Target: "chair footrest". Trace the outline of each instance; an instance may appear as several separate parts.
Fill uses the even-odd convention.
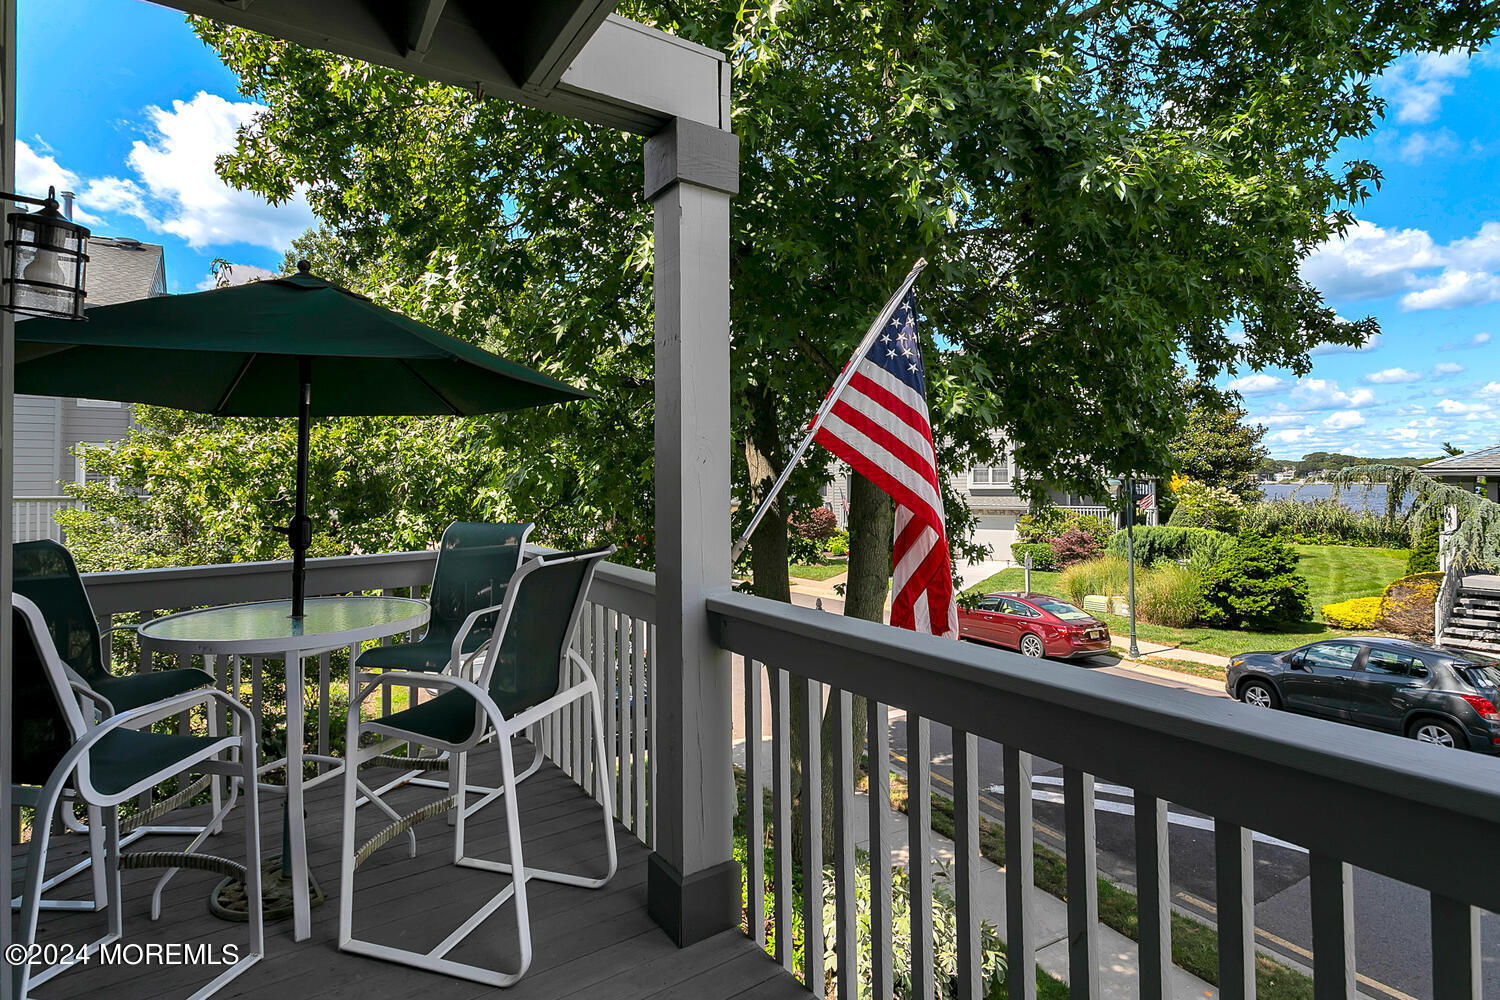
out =
[[[430,803],[402,817],[382,830],[363,844],[356,853],[354,861],[355,868],[364,863],[374,852],[394,838],[417,824],[444,814],[456,807],[457,801],[455,797],[449,796]]]
[[[245,866],[231,860],[211,855],[166,851],[127,852],[119,854],[119,867],[123,869],[168,868],[177,868],[212,872],[242,880],[246,878]]]
[[[380,754],[362,762],[361,767],[374,765],[419,771],[445,771],[449,769],[449,760],[445,757],[408,757],[391,754]]]
[[[120,833],[127,834],[140,827],[151,823],[187,804],[198,794],[209,787],[214,776],[205,775],[171,796],[120,822]]]

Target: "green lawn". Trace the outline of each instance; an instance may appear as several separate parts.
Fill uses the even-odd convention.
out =
[[[1322,622],[1321,605],[1360,596],[1378,596],[1389,582],[1404,575],[1408,551],[1345,546],[1295,545],[1301,559],[1298,569],[1307,579],[1314,620],[1297,623],[1274,632],[1248,632],[1200,627],[1178,629],[1138,622],[1137,633],[1141,639],[1228,656],[1254,650],[1281,650],[1320,639],[1355,634],[1347,630],[1334,629]],[[1023,570],[1011,567],[970,588],[971,593],[1022,589]],[[1062,595],[1057,583],[1061,574],[1032,571],[1032,589]],[[1128,619],[1116,616],[1103,616],[1117,635],[1128,632]]]
[[[789,565],[789,575],[794,578],[822,581],[844,574],[847,570],[847,565],[843,563],[832,563],[813,565],[793,564]]]

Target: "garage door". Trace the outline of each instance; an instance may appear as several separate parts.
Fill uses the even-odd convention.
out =
[[[995,560],[1010,560],[1012,556],[1010,546],[1018,540],[1016,528],[1017,515],[1010,514],[982,515],[978,517],[975,533],[975,542],[992,547],[988,559]]]

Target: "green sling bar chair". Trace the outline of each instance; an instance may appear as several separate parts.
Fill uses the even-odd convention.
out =
[[[102,697],[78,686],[54,644],[45,616],[35,603],[20,594],[12,596],[14,701],[13,766],[19,804],[33,806],[35,818],[24,877],[18,943],[29,947],[36,942],[49,837],[47,821],[69,787],[100,819],[105,844],[103,864],[108,930],[104,936],[84,947],[89,956],[123,936],[122,868],[188,868],[221,873],[246,880],[250,899],[260,899],[259,820],[257,807],[255,727],[249,711],[225,693],[212,688],[194,690],[91,722],[79,706],[79,696],[102,702]],[[194,852],[211,829],[221,824],[231,805],[223,805],[185,852],[123,852],[118,806],[166,780],[192,772],[222,774],[243,785],[247,865]],[[201,705],[210,710],[216,702],[240,718],[239,735],[205,736],[155,734],[142,727]],[[191,996],[195,1000],[209,997],[264,956],[262,911],[256,906],[249,914],[249,951]],[[8,968],[18,999],[26,1000],[31,990],[71,967],[66,963],[38,969],[23,963]],[[191,800],[191,786],[147,811],[151,819]],[[153,897],[152,918],[160,916],[159,897]],[[239,760],[228,759],[237,749]]]
[[[94,694],[88,699],[105,715],[127,711],[214,683],[212,676],[203,670],[183,668],[114,676],[104,665],[102,633],[73,558],[65,546],[50,540],[13,543],[13,591],[29,599],[40,609],[56,649],[76,681]],[[102,837],[94,827],[92,814],[88,825],[79,824],[69,806],[59,812],[64,823],[71,831],[91,836],[91,856],[46,881],[44,892],[91,867],[102,850]],[[94,898],[90,901],[42,901],[43,909],[98,908],[103,887],[96,873]],[[200,827],[143,826],[132,831],[126,843],[150,833],[197,836]],[[220,789],[214,784],[215,809],[219,805]],[[13,908],[20,906],[19,898],[11,900]],[[110,632],[135,628],[123,625]]]
[[[443,531],[429,597],[431,612],[426,630],[418,641],[370,648],[361,653],[354,664],[365,682],[377,671],[436,673],[470,668],[491,638],[505,589],[524,558],[526,540],[534,525],[530,523],[453,522]],[[375,801],[392,789],[408,783],[432,787],[451,787],[452,773],[446,782],[420,776],[425,772],[448,770],[448,754],[420,758],[419,768],[411,770],[375,789],[361,789]],[[470,816],[500,795],[500,789],[471,785],[468,790],[483,796],[467,808]],[[489,609],[469,625],[462,643],[462,663],[453,656],[452,643],[473,613]],[[380,762],[404,769],[414,760],[387,754]],[[536,752],[530,767],[517,778],[522,781],[540,767],[543,754]],[[400,744],[386,743],[387,752]]]
[[[498,612],[498,620],[477,681],[452,674],[386,673],[365,686],[350,700],[341,861],[339,949],[498,987],[514,984],[528,969],[532,953],[525,882],[533,879],[596,889],[612,878],[617,866],[609,774],[598,689],[587,662],[570,647],[597,564],[616,550],[612,547],[541,556],[526,562],[513,577],[499,606],[472,612],[451,642],[450,658],[460,661],[470,624],[483,614]],[[512,875],[509,883],[433,949],[422,953],[353,937],[355,870],[375,851],[422,820],[455,812],[453,859],[456,866]],[[583,700],[592,718],[595,795],[600,804],[608,865],[600,877],[525,867],[511,739],[573,702]],[[469,857],[465,845],[465,811],[452,795],[412,812],[355,848],[355,825],[358,767],[377,758],[379,747],[359,749],[360,737],[367,732],[442,748],[451,755],[459,789],[463,789],[469,753],[493,736],[501,759],[509,863]],[[510,900],[515,906],[520,958],[516,971],[506,972],[447,959],[446,955]],[[430,701],[386,717],[361,721],[361,706],[380,686],[414,684],[443,690]],[[571,661],[584,679],[569,685],[567,667]]]

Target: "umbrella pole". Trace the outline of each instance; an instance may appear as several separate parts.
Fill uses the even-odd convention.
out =
[[[300,390],[298,420],[298,447],[296,479],[295,512],[291,523],[288,527],[288,538],[293,557],[292,602],[292,617],[301,619],[304,615],[306,551],[310,543],[311,525],[307,513],[307,497],[310,431],[311,358],[299,358]]]

